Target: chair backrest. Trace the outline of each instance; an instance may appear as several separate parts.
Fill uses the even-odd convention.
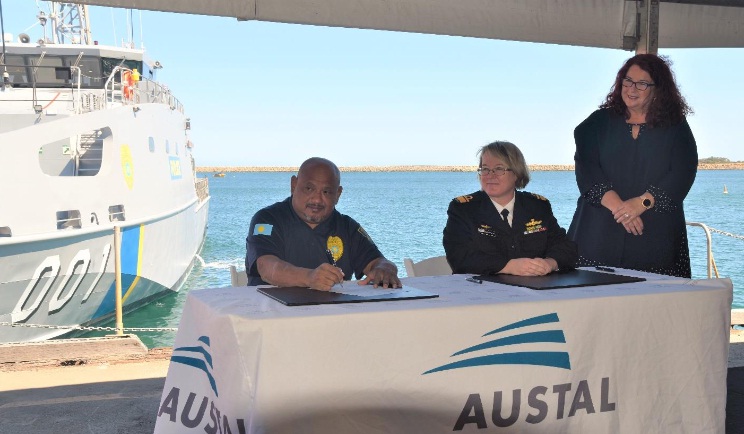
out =
[[[235,266],[231,265],[230,267],[231,281],[231,286],[235,287],[242,286],[247,286],[248,281],[247,276],[245,270],[238,270]]]
[[[438,256],[436,257],[428,258],[415,263],[409,258],[404,258],[404,263],[408,277],[434,276],[443,275],[448,275],[452,274],[452,270],[447,261],[445,256]]]

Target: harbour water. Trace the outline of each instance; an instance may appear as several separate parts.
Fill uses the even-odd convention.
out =
[[[447,206],[452,198],[475,191],[479,188],[475,173],[438,172],[349,172],[342,174],[343,193],[337,208],[360,222],[387,258],[396,263],[404,276],[403,258],[408,257],[417,260],[444,254],[441,238],[446,219]],[[199,174],[210,178],[211,203],[207,239],[201,255],[205,265],[197,264],[182,290],[177,294],[162,299],[124,317],[124,327],[178,327],[182,306],[189,290],[230,286],[229,265],[244,269],[245,240],[251,216],[261,208],[289,196],[291,172],[249,173],[228,173],[222,178],[214,178],[211,173]],[[744,207],[744,171],[730,170],[701,170],[685,203],[687,222],[702,222],[710,227],[736,235],[740,238],[713,233],[713,253],[721,277],[730,277],[734,283],[734,307],[744,307],[744,261],[741,253],[744,249],[744,228],[740,214]],[[549,199],[559,223],[566,229],[570,223],[578,194],[573,171],[533,172],[531,181],[525,190],[541,194]],[[693,278],[707,278],[706,257],[706,238],[702,229],[688,226]],[[149,348],[172,345],[176,332],[136,332]],[[725,185],[729,193],[722,193]]]

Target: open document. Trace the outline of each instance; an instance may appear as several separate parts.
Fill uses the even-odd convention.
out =
[[[348,281],[342,285],[335,285],[331,291],[323,291],[302,287],[259,287],[257,291],[288,306],[297,306],[323,304],[392,301],[412,299],[437,298],[437,294],[406,285],[401,288],[387,289],[381,287],[375,288],[370,285],[357,285],[355,281]]]

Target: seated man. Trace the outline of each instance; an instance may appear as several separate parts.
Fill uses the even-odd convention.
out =
[[[249,287],[266,283],[278,286],[298,286],[329,291],[333,285],[351,279],[353,273],[361,285],[372,283],[375,287],[392,288],[401,287],[396,266],[384,257],[358,222],[334,209],[342,192],[339,168],[327,159],[314,157],[307,160],[300,167],[297,175],[291,177],[291,197],[260,210],[252,218],[246,243],[246,270]]]

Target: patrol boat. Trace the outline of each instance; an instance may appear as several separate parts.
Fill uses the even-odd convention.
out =
[[[0,102],[0,264],[0,342],[37,341],[66,334],[73,328],[92,324],[111,317],[115,306],[115,264],[119,259],[124,310],[132,310],[162,295],[179,290],[192,268],[205,239],[209,204],[208,178],[197,178],[189,135],[190,123],[179,100],[156,78],[161,64],[146,57],[144,51],[129,44],[122,47],[98,45],[91,37],[87,6],[49,1],[48,13],[40,9],[36,18],[45,34],[36,40],[26,34],[2,34]],[[118,253],[114,247],[114,227],[121,228],[121,245]]]

